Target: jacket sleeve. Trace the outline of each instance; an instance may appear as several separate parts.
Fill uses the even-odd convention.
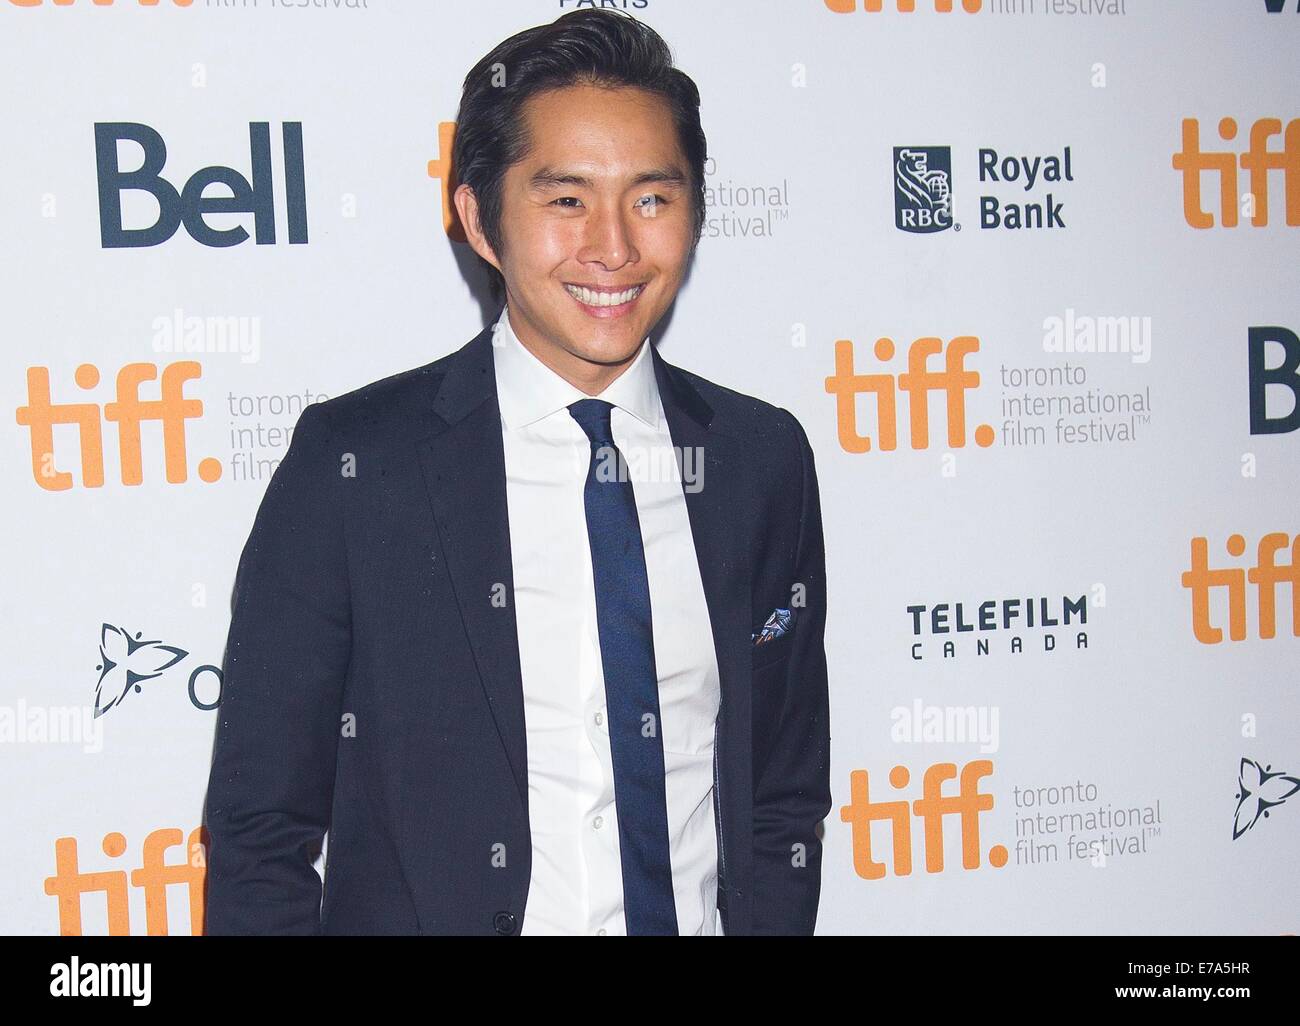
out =
[[[309,404],[300,416],[290,446],[267,487],[237,568],[206,811],[208,846],[205,934],[319,934],[322,880],[313,866],[329,824],[344,684],[351,652],[351,611],[342,519],[342,455],[330,434],[327,411]]]
[[[824,637],[826,606],[825,557],[819,493],[813,453],[803,428],[792,414],[782,409],[798,442],[802,484],[794,583],[804,585],[805,607],[797,609],[786,672],[784,704],[765,766],[755,766],[753,933],[812,935],[820,897],[822,843],[816,831],[831,809],[829,765],[829,699]]]

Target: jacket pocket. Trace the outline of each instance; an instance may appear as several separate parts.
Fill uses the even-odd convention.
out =
[[[793,627],[785,633],[764,643],[752,645],[752,668],[757,669],[770,664],[790,654],[795,627]]]

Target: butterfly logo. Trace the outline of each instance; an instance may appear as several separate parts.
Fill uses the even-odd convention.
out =
[[[1239,768],[1238,801],[1234,822],[1233,840],[1237,839],[1253,826],[1262,818],[1268,818],[1270,809],[1281,805],[1300,789],[1300,779],[1282,772],[1271,772],[1271,766],[1261,767],[1257,762],[1242,757]]]
[[[101,630],[99,676],[96,686],[94,717],[98,717],[121,703],[129,693],[141,691],[140,683],[157,677],[188,655],[187,651],[152,640],[140,640],[143,632],[136,632],[134,638],[123,628],[104,623]]]

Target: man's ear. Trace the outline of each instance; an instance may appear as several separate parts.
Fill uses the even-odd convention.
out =
[[[461,183],[454,192],[453,199],[461,224],[465,230],[467,241],[478,255],[487,261],[500,272],[501,266],[481,227],[477,199],[471,187]]]

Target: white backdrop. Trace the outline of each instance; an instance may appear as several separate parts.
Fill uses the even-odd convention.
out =
[[[632,0],[625,8],[657,27],[700,88],[710,153],[710,220],[690,277],[655,339],[669,361],[794,411],[817,450],[828,558],[833,810],[827,821],[820,933],[1297,931],[1300,747],[1296,570],[1250,575],[1267,535],[1283,568],[1300,527],[1296,431],[1251,434],[1249,329],[1299,331],[1300,125],[1295,93],[1300,14],[1262,0],[1031,0],[862,10],[868,0]],[[0,814],[6,827],[0,927],[5,933],[191,933],[202,889],[201,822],[233,575],[257,505],[303,402],[330,397],[453,351],[496,315],[464,245],[448,240],[436,160],[445,159],[464,72],[502,38],[581,5],[539,1],[60,5],[3,0],[0,15],[5,155],[0,167],[4,347],[0,348],[6,578],[2,610],[14,659],[0,681]],[[183,227],[153,247],[103,247],[94,126],[142,123],[166,142],[164,178],[178,190],[201,168],[220,165],[251,179],[250,123],[269,123],[276,243],[203,246]],[[970,338],[964,408],[930,392],[927,445],[917,445],[908,391],[897,390],[897,447],[883,450],[876,400],[833,395],[837,341],[858,375],[904,375],[915,340]],[[1238,225],[1223,227],[1218,170],[1198,176],[1211,228],[1190,225],[1180,153],[1185,119],[1196,119],[1202,150],[1232,154]],[[927,234],[896,227],[896,148],[935,197],[949,190],[953,226]],[[1052,317],[1081,330],[1087,318],[1134,318],[1136,351],[1053,352]],[[923,799],[927,770],[947,764],[987,798],[933,817],[941,844],[926,836]],[[307,242],[290,243],[283,124],[301,124]],[[1059,206],[1060,225],[1012,230],[982,226],[983,201]],[[147,227],[159,208],[145,192],[123,192],[123,225]],[[120,372],[145,363],[139,445]],[[1184,584],[1198,537],[1226,585]],[[1252,127],[1266,122],[1267,193],[1249,175]],[[1266,388],[1266,416],[1285,419],[1296,391],[1279,382]],[[1035,182],[981,180],[981,150],[998,172],[1036,166]],[[1193,611],[1198,590],[1222,641],[1199,640]],[[255,230],[252,213],[211,213],[209,226]],[[1080,598],[1087,624],[1041,625]],[[1050,181],[1047,168],[1069,150],[1069,180]],[[1244,612],[1244,638],[1228,634],[1230,601]],[[141,147],[121,143],[121,168],[140,166]],[[1274,636],[1260,625],[1269,594],[1276,598]],[[1288,347],[1270,341],[1265,362],[1276,368]],[[165,446],[161,410],[181,426]],[[949,439],[949,414],[965,423],[964,439]]]

